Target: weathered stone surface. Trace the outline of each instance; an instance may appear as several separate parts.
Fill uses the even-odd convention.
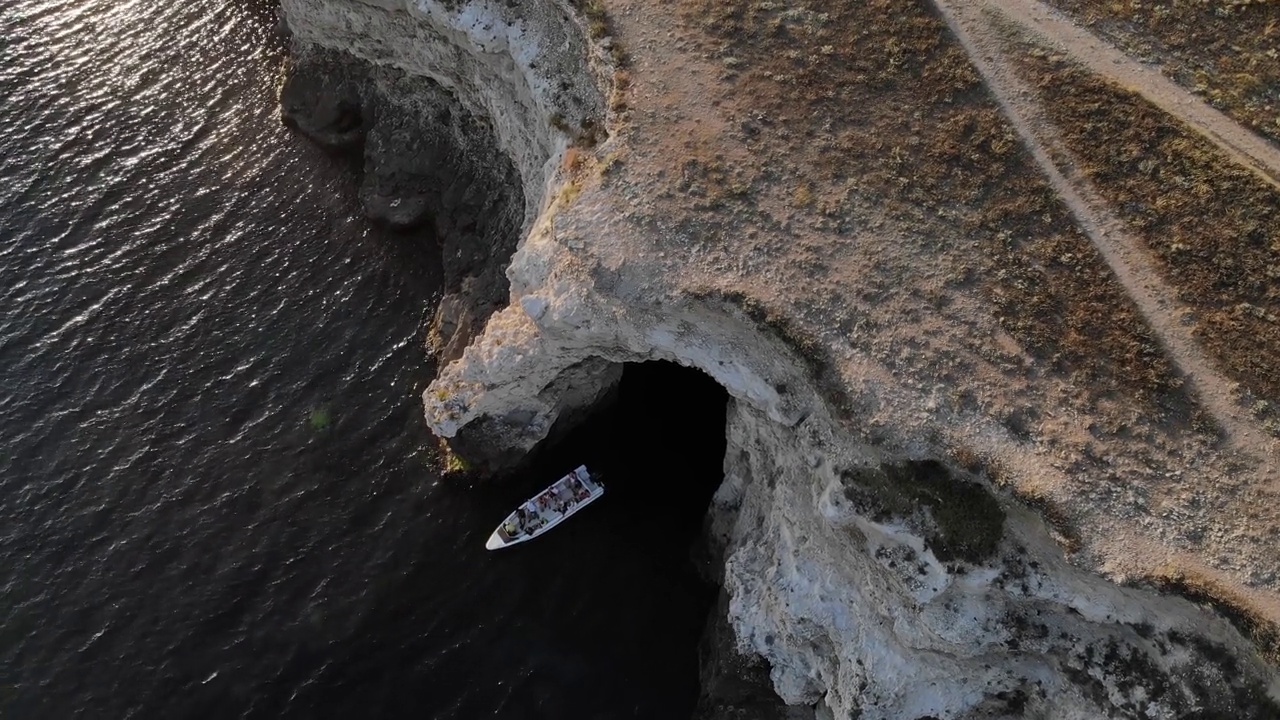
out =
[[[373,221],[425,242],[436,242],[440,246],[446,296],[438,308],[429,342],[440,361],[455,360],[492,313],[506,302],[509,287],[504,269],[516,245],[525,212],[522,182],[508,155],[500,149],[488,119],[469,113],[452,94],[435,81],[321,47],[301,45],[294,52],[281,97],[283,119],[322,146],[358,159],[361,177],[359,197],[366,215]]]
[[[739,651],[735,633],[728,618],[729,597],[723,589],[709,616],[699,647],[701,695],[693,720],[815,720],[812,708],[800,706],[788,706],[774,693],[767,663],[759,656]]]
[[[557,159],[573,138],[551,124],[551,118],[570,131],[603,124],[602,99],[596,75],[584,61],[586,46],[566,4],[553,2],[521,3],[486,2],[450,3],[391,0],[336,2],[328,0],[283,0],[282,7],[292,34],[296,63],[304,65],[308,55],[320,49],[337,50],[367,66],[431,81],[451,97],[472,121],[491,126],[494,144],[513,161],[522,181],[517,189],[524,193],[523,231],[538,217]],[[399,97],[426,116],[440,107],[437,99],[428,93],[415,100],[412,91]],[[399,94],[380,76],[378,94]],[[457,148],[465,153],[473,147],[465,142]]]
[[[765,117],[688,116],[700,94],[670,95],[662,61],[637,40],[634,78],[651,75],[633,98],[631,126],[612,116],[610,140],[568,163],[564,152],[589,119],[603,117],[605,52],[584,42],[579,20],[562,3],[284,0],[300,58],[322,46],[377,68],[352,86],[335,73],[334,101],[297,124],[336,148],[352,146],[351,98],[360,97],[361,127],[383,121],[364,110],[369,86],[426,116],[435,105],[413,99],[413,78],[431,78],[474,118],[486,118],[497,146],[513,160],[524,199],[506,304],[478,323],[464,302],[442,303],[439,346],[448,362],[424,397],[428,423],[462,455],[493,471],[515,463],[609,392],[622,362],[665,360],[700,369],[726,388],[730,398],[725,477],[707,517],[713,544],[723,559],[724,625],[709,625],[704,717],[926,718],[1279,717],[1277,675],[1254,642],[1209,608],[1139,585],[1169,564],[1219,576],[1252,601],[1275,597],[1280,577],[1265,534],[1242,529],[1187,536],[1179,523],[1231,523],[1200,511],[1208,498],[1227,502],[1208,481],[1159,505],[1146,498],[1192,458],[1198,471],[1225,484],[1242,463],[1191,433],[1159,426],[1126,397],[1106,397],[1107,410],[1125,418],[1125,430],[1104,437],[1069,379],[1043,367],[1021,373],[1025,357],[988,308],[935,264],[939,246],[967,246],[961,231],[927,241],[837,225],[830,236],[800,233],[797,223],[827,226],[785,205],[814,204],[783,174],[765,178],[786,192],[759,195],[782,219],[761,228],[706,223],[709,151],[681,134],[710,126],[758,136],[775,121]],[[419,153],[424,141],[396,125],[363,141],[383,156]],[[1070,500],[1071,517],[1051,527],[1017,498]],[[662,43],[668,18],[633,15],[628,22],[645,42]],[[432,203],[432,186],[394,175],[391,193]],[[693,54],[679,57],[694,84],[734,66],[707,67]],[[793,708],[784,710],[753,690],[766,668],[774,692]],[[441,200],[445,222],[466,225],[466,212]],[[381,208],[386,220],[412,224],[416,205],[400,215]],[[680,148],[700,154],[702,166],[689,167]],[[1264,602],[1251,618],[1275,621]],[[468,194],[446,182],[443,197]],[[911,241],[927,248],[903,255]]]

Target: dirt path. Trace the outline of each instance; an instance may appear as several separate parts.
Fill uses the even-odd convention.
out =
[[[1208,139],[1240,165],[1252,171],[1271,185],[1280,187],[1280,149],[1208,104],[1205,100],[1169,79],[1154,66],[1138,62],[1052,8],[1037,0],[984,0],[987,7],[1043,39],[1095,73],[1140,94],[1161,109],[1185,123]]]
[[[1131,297],[1198,398],[1220,424],[1230,447],[1259,461],[1275,456],[1278,442],[1263,433],[1234,398],[1231,381],[1217,369],[1194,338],[1190,309],[1180,302],[1143,243],[1131,236],[1084,176],[1069,163],[1054,159],[1070,157],[1051,123],[1042,112],[1032,88],[1020,78],[1001,55],[999,30],[992,25],[992,9],[1044,36],[1095,71],[1142,93],[1167,111],[1193,125],[1240,162],[1275,184],[1280,176],[1280,154],[1255,138],[1251,144],[1236,136],[1244,129],[1152,70],[1139,65],[1034,0],[986,0],[986,4],[970,4],[960,0],[934,0],[941,13],[969,54],[1018,134],[1056,190]]]

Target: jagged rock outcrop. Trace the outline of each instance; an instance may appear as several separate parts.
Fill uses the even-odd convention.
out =
[[[733,309],[699,301],[683,307],[642,302],[653,289],[609,284],[617,276],[599,271],[573,284],[560,275],[566,266],[544,260],[535,267],[557,268],[516,306],[503,309],[459,363],[447,369],[426,401],[435,427],[459,437],[519,407],[519,419],[485,438],[486,447],[517,456],[531,448],[567,407],[544,389],[556,385],[558,374],[596,356],[618,363],[660,358],[703,369],[731,392],[724,479],[710,512],[712,535],[725,560],[723,583],[739,650],[766,660],[775,691],[797,708],[819,707],[819,717],[918,718],[1054,718],[1223,716],[1266,717],[1277,708],[1271,695],[1274,672],[1229,624],[1187,601],[1136,588],[1124,588],[1067,562],[1050,529],[1029,510],[1004,496],[997,501],[961,469],[933,462],[909,462],[841,432],[790,350]],[[729,673],[727,700],[703,699],[725,717],[734,717],[736,702],[755,708],[756,699],[731,693],[750,684]],[[520,278],[534,249],[565,252],[537,233],[516,256],[513,278]],[[964,514],[958,520],[942,511],[959,507]],[[590,387],[596,381],[579,376],[576,385]]]
[[[285,94],[286,115],[319,141],[336,148],[364,148],[370,213],[400,226],[431,216],[449,238],[467,211],[486,224],[464,276],[437,323],[448,363],[423,398],[429,424],[467,464],[486,472],[508,467],[609,393],[626,362],[665,360],[704,371],[730,393],[724,479],[708,515],[711,539],[723,561],[724,621],[712,624],[707,648],[734,646],[733,656],[703,659],[717,696],[703,699],[707,717],[738,717],[751,712],[823,718],[923,718],[1270,717],[1280,715],[1276,670],[1260,654],[1269,616],[1255,607],[1240,628],[1210,609],[1149,587],[1162,563],[1231,580],[1250,601],[1276,594],[1275,560],[1261,556],[1267,537],[1249,535],[1229,563],[1220,533],[1188,536],[1185,527],[1210,523],[1211,490],[1164,501],[1164,515],[1145,499],[1187,465],[1209,478],[1226,479],[1239,462],[1193,431],[1144,418],[1142,401],[1119,393],[1104,398],[1106,411],[1125,418],[1122,432],[1074,419],[1103,412],[1082,400],[1077,378],[1040,366],[1019,374],[1026,355],[972,291],[974,271],[952,278],[942,246],[967,244],[959,228],[930,226],[925,242],[862,218],[862,227],[832,220],[835,206],[857,195],[857,183],[817,200],[809,180],[765,173],[741,179],[722,169],[739,149],[714,144],[731,131],[754,139],[775,122],[763,113],[730,116],[699,81],[735,74],[737,57],[710,64],[674,41],[669,49],[694,87],[672,90],[673,68],[651,49],[676,34],[667,15],[626,14],[640,57],[631,76],[611,76],[605,51],[586,41],[588,22],[559,1],[482,2],[283,0],[297,60]],[[430,157],[465,167],[479,151],[486,193],[514,187],[521,200],[480,198],[449,206],[431,193]],[[734,198],[752,193],[757,206],[790,208],[757,227],[714,215]],[[748,690],[766,666],[772,687],[792,710],[774,707]],[[607,124],[614,134],[598,147],[565,150]],[[798,11],[785,28],[808,32],[824,21]],[[1019,408],[1054,408],[1032,431]],[[628,121],[617,95],[627,83],[634,89]],[[476,266],[487,263],[505,273],[509,288]],[[1051,526],[1024,499],[1048,508]],[[453,121],[429,119],[446,105]],[[488,299],[482,313],[467,294]],[[928,251],[903,255],[918,240]]]
[[[543,198],[563,150],[575,136],[603,125],[603,105],[598,76],[584,61],[587,51],[585,40],[567,4],[481,2],[451,3],[380,0],[344,2],[321,0],[285,0],[281,5],[292,38],[295,64],[306,65],[313,50],[334,50],[376,71],[402,74],[421,84],[437,86],[468,114],[472,122],[487,125],[494,143],[516,165],[524,198],[522,228],[526,231],[543,206]],[[370,94],[369,81],[342,84],[353,92],[366,92],[366,96],[392,94],[400,101],[414,103],[423,114],[420,127],[431,127],[429,113],[439,109],[438,98],[392,92],[383,78],[374,81],[382,86]],[[336,72],[339,79],[345,72],[330,65],[321,74]]]
[[[809,706],[787,706],[773,690],[768,664],[759,655],[739,651],[737,638],[728,614],[729,602],[727,593],[722,589],[704,629],[699,648],[701,694],[693,720],[813,720],[814,712]]]
[[[817,452],[827,441],[808,432],[793,433],[748,410],[731,415],[725,483],[713,506],[728,554],[724,585],[731,599],[728,616],[748,648],[771,661],[774,686],[789,703],[823,705],[839,717],[959,717],[1056,718],[1219,716],[1264,718],[1276,710],[1267,688],[1272,671],[1257,660],[1239,636],[1182,600],[1119,586],[1067,564],[1041,521],[1015,504],[982,506],[956,497],[965,490],[963,472],[928,489],[949,507],[966,507],[964,516],[951,518],[921,502],[909,517],[889,510],[918,483],[933,481],[928,472],[907,473],[884,485],[848,469],[878,472],[875,451],[841,457]],[[975,553],[982,541],[948,546],[946,535],[995,527],[998,542],[991,550]]]
[[[528,15],[524,8],[495,4],[475,13],[429,4],[298,2],[283,4],[294,49],[281,97],[283,119],[324,147],[361,157],[360,200],[369,219],[405,232],[425,228],[441,244],[446,295],[437,309],[430,345],[443,363],[456,359],[492,313],[506,302],[508,291],[505,268],[518,240],[535,218],[557,160],[567,144],[583,133],[599,133],[604,121],[597,82],[581,60],[584,45],[565,9],[550,6]]]
[[[321,146],[359,159],[361,178],[359,197],[367,218],[410,236],[422,235],[439,244],[446,296],[439,305],[432,328],[434,348],[443,362],[455,359],[492,313],[505,303],[509,288],[503,268],[515,247],[525,215],[525,200],[520,177],[509,155],[500,149],[487,119],[474,115],[437,82],[393,66],[375,64],[316,45],[303,45],[294,54],[281,96],[282,118]]]

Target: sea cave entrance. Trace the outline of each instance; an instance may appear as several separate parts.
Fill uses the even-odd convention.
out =
[[[566,614],[540,614],[557,647],[583,665],[581,680],[572,690],[548,677],[541,701],[556,707],[555,718],[627,717],[676,719],[691,717],[699,698],[699,643],[719,590],[694,563],[711,499],[722,480],[728,393],[705,373],[670,362],[627,363],[617,388],[577,426],[538,453],[529,467],[501,489],[505,502],[526,496],[579,463],[604,474],[606,497],[555,530],[527,545],[494,554],[495,570],[509,576],[527,598],[565,608]]]
[[[581,463],[604,474],[608,495],[619,525],[617,529],[641,537],[663,555],[685,556],[700,534],[710,500],[723,479],[726,413],[729,397],[727,391],[704,372],[667,361],[626,363],[617,389],[581,423],[541,453],[533,464],[550,475]]]

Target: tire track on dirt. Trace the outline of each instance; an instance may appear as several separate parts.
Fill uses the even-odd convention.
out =
[[[1055,158],[1071,158],[1051,122],[1044,115],[1033,91],[1008,65],[1002,53],[998,31],[992,27],[987,7],[1001,12],[1006,4],[1017,11],[1011,19],[1037,23],[1035,7],[1048,14],[1053,11],[1025,0],[992,0],[987,4],[970,4],[957,0],[933,0],[940,13],[969,54],[1007,118],[1052,185],[1128,293],[1195,395],[1221,426],[1227,446],[1260,461],[1275,455],[1277,442],[1263,432],[1234,398],[1232,381],[1217,369],[1194,337],[1191,310],[1177,299],[1177,292],[1164,280],[1154,257],[1142,242],[1130,235],[1091,184],[1070,162],[1055,162]],[[1134,62],[1098,51],[1092,61],[1115,69]],[[1135,72],[1122,82],[1145,94]],[[1268,160],[1243,163],[1264,175]],[[1068,36],[1077,42],[1076,51],[1093,50],[1078,37]],[[1160,92],[1167,102],[1173,102],[1177,92]],[[1062,29],[1050,22],[1038,23],[1036,28]],[[1240,150],[1225,148],[1232,157],[1240,157]],[[1276,157],[1276,177],[1280,177],[1280,157]],[[1203,105],[1197,98],[1186,93],[1190,100]],[[1108,78],[1117,79],[1115,73],[1104,73]],[[1235,124],[1222,115],[1222,123]]]
[[[1213,143],[1239,165],[1248,169],[1270,185],[1280,188],[1280,148],[1274,145],[1207,103],[1204,99],[1165,76],[1157,68],[1135,60],[1058,11],[1036,0],[983,0],[987,6],[1050,44],[1096,74],[1139,94],[1168,114],[1175,117]]]

